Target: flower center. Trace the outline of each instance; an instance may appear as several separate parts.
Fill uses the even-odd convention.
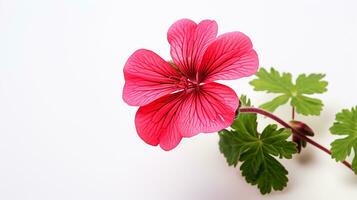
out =
[[[167,61],[170,65],[182,75],[181,77],[170,77],[170,79],[174,80],[175,84],[179,91],[180,90],[190,90],[194,89],[198,90],[201,83],[197,81],[196,80],[198,80],[198,74],[196,74],[196,76],[195,80],[192,80],[192,79],[186,77],[180,72],[179,71],[178,67],[175,65],[173,61]]]
[[[185,77],[182,77],[178,80],[177,81],[176,86],[180,89],[187,90],[194,89],[198,89],[200,84],[195,81],[196,80],[191,80]]]

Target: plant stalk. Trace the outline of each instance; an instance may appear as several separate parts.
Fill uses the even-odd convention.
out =
[[[292,120],[295,120],[295,106],[292,106]]]
[[[330,155],[332,154],[330,150],[316,142],[310,138],[307,137],[302,133],[295,129],[286,122],[277,116],[271,113],[259,108],[249,107],[245,107],[247,108],[240,108],[240,110],[239,111],[243,113],[256,113],[262,115],[271,119],[275,121],[286,128],[291,129],[293,134],[294,134],[300,138],[301,139],[307,142],[321,150]],[[345,160],[342,163],[351,170],[353,171],[352,166],[350,163]]]

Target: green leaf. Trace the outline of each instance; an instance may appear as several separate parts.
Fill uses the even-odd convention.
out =
[[[304,74],[300,74],[302,75],[299,75],[296,81],[296,88],[298,92],[299,93],[304,94],[308,94],[323,93],[327,91],[327,87],[328,83],[329,82],[321,80],[326,76],[323,74],[311,74],[307,76]]]
[[[331,143],[332,158],[333,158],[337,161],[342,161],[346,159],[350,154],[353,149],[355,155],[352,164],[352,168],[357,175],[357,106],[350,110],[344,109],[336,115],[336,121],[330,129],[331,133],[335,135],[345,135],[346,137],[338,139]]]
[[[253,113],[240,113],[238,117],[234,120],[231,126],[233,129],[238,130],[239,130],[248,134],[258,134],[256,133],[257,127],[257,114]]]
[[[261,69],[255,75],[259,78],[250,82],[250,84],[254,86],[256,91],[265,91],[269,93],[281,93],[286,94],[290,93],[294,86],[292,82],[292,75],[289,73],[283,73],[282,75],[277,71],[273,68],[270,69],[270,72],[263,68],[259,68]]]
[[[302,95],[298,95],[291,98],[291,105],[295,107],[298,114],[299,113],[305,115],[320,115],[321,111],[322,111],[323,105],[322,101],[320,99],[312,98]]]
[[[260,107],[271,112],[275,111],[278,107],[287,103],[288,103],[290,99],[290,105],[296,107],[296,112],[300,114],[307,115],[320,115],[323,107],[322,101],[318,99],[305,96],[307,95],[316,94],[320,94],[326,92],[327,88],[328,82],[322,79],[326,76],[323,74],[308,74],[310,75],[302,74],[297,77],[295,85],[292,81],[292,75],[289,73],[280,73],[273,68],[268,71],[264,68],[260,68],[260,69],[256,74],[257,78],[251,81],[250,83],[256,91],[265,91],[268,93],[273,93],[280,94],[279,96],[268,102],[261,105]]]
[[[287,176],[288,172],[279,162],[276,158],[285,158],[290,159],[297,151],[296,144],[287,140],[291,134],[289,130],[285,129],[278,129],[277,125],[268,125],[260,135],[257,129],[257,115],[253,113],[240,113],[238,117],[234,122],[232,126],[233,130],[223,130],[219,132],[220,138],[219,144],[221,153],[225,156],[227,163],[231,166],[236,166],[240,161],[242,164],[240,169],[247,182],[258,187],[262,194],[270,193],[273,190],[282,190],[287,184],[288,180]]]
[[[253,105],[251,105],[251,101],[246,95],[242,95],[241,94],[240,99],[241,106],[249,107]]]
[[[268,102],[261,105],[260,108],[264,109],[271,112],[275,111],[278,107],[285,104],[289,101],[290,97],[291,96],[286,95],[283,95],[279,96],[275,98],[271,101]]]
[[[257,185],[261,193],[264,194],[270,193],[272,189],[279,191],[283,190],[287,185],[288,180],[287,176],[288,172],[283,165],[279,163],[276,159],[269,155],[266,155],[259,152],[257,156],[257,160],[261,159],[263,164],[257,165],[255,159],[249,159],[243,163],[241,167],[242,175],[246,177],[246,181],[253,185]],[[258,169],[254,168],[259,165]]]

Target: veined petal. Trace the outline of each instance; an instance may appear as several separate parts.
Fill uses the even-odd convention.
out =
[[[230,88],[224,85],[217,83],[212,82],[207,84],[201,85],[199,90],[191,93],[187,96],[183,105],[180,118],[180,128],[182,136],[186,137],[190,137],[195,135],[199,133],[209,133],[216,132],[225,128],[231,125],[233,121],[235,116],[235,112],[239,105],[239,100],[235,92]]]
[[[178,72],[167,62],[159,56],[153,52],[145,49],[140,49],[133,53],[129,58],[126,63],[124,67],[125,84],[123,92],[123,97],[124,101],[130,105],[134,106],[138,106],[147,104],[165,95],[173,92],[177,90],[177,88],[175,85],[175,80],[178,80],[180,76]]]
[[[205,53],[201,64],[199,70],[200,81],[210,82],[216,80],[230,80],[250,76],[256,73],[259,65],[258,57],[249,38],[241,32],[230,32],[220,36],[213,42],[209,45]]]
[[[171,55],[175,64],[186,77],[193,80],[196,78],[196,74],[204,53],[209,43],[213,41],[216,37],[218,28],[216,22],[211,20],[204,20],[197,24],[191,20],[187,19],[183,19],[176,22],[169,28],[168,33],[168,41],[171,46]]]
[[[136,115],[135,121],[138,134],[148,144],[155,146],[159,144],[163,150],[170,150],[176,147],[183,137],[191,137],[201,132],[206,133],[215,132],[227,127],[233,122],[235,116],[235,112],[239,104],[238,98],[234,91],[228,87],[217,83],[208,83],[191,90],[183,91],[167,95],[147,105],[140,107]]]
[[[178,120],[180,115],[179,112],[181,111],[185,96],[183,91],[167,95],[160,98],[147,105],[140,107],[136,114],[135,121],[136,127],[138,134],[146,143],[151,145],[156,146],[160,143],[161,148],[168,151],[176,147],[180,142],[182,137],[180,133],[180,128]]]

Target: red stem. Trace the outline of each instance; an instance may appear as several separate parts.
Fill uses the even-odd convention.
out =
[[[331,151],[313,140],[312,139],[307,137],[302,133],[295,129],[286,122],[280,118],[273,114],[262,109],[250,107],[248,108],[240,108],[240,110],[239,111],[243,113],[255,113],[260,114],[269,118],[277,122],[286,128],[291,129],[293,133],[301,139],[304,140],[309,143],[328,154],[331,155]],[[341,162],[347,167],[352,170],[352,167],[350,163],[346,161]]]

